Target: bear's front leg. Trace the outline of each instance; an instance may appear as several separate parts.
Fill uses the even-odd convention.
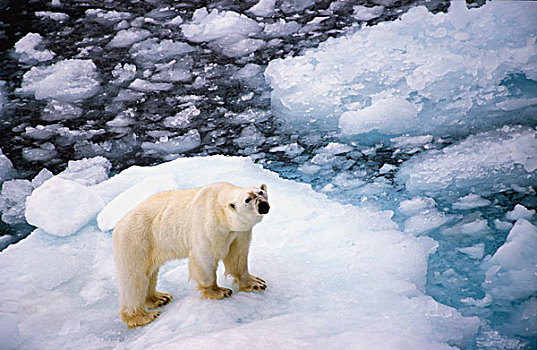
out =
[[[251,231],[246,231],[244,232],[240,232],[235,240],[231,244],[227,257],[223,260],[226,269],[226,273],[234,277],[234,283],[239,285],[239,291],[261,291],[266,290],[267,286],[265,281],[258,277],[251,275],[248,270],[248,259],[249,247],[251,239]]]
[[[201,291],[201,297],[205,299],[221,299],[229,297],[233,294],[231,289],[219,287],[216,282],[216,271],[218,263],[217,261],[211,258],[205,257],[201,254],[189,257],[189,271],[190,277],[196,281],[198,285],[198,290]]]

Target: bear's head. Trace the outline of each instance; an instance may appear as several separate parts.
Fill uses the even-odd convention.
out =
[[[239,222],[251,227],[261,221],[264,215],[268,213],[270,209],[268,201],[267,185],[262,184],[258,187],[241,188],[234,193],[234,199],[229,204],[229,208]],[[232,226],[243,226],[237,222]],[[233,228],[234,231],[239,229]]]

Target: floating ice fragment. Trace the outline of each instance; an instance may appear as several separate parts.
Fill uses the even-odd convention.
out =
[[[23,158],[27,161],[34,162],[34,161],[45,162],[51,160],[57,155],[57,151],[53,148],[55,147],[50,143],[41,145],[44,146],[51,146],[53,147],[29,148],[23,148],[22,153]]]
[[[259,49],[264,45],[264,41],[260,39],[249,38],[239,35],[230,34],[211,43],[211,47],[214,47],[225,55],[229,57],[240,57],[245,56]]]
[[[232,141],[241,148],[252,147],[257,147],[262,145],[266,141],[266,137],[263,136],[257,129],[254,124],[250,124],[250,125],[244,128],[241,132],[240,136]]]
[[[67,236],[76,232],[86,225],[104,206],[103,200],[91,189],[75,181],[55,177],[45,182],[42,186],[33,191],[32,195],[26,199],[26,210],[25,215],[28,223],[41,228],[48,233],[59,236]]]
[[[433,140],[433,135],[415,136],[410,136],[404,135],[402,136],[390,139],[390,140],[396,148],[408,149],[409,148],[421,147],[429,143]]]
[[[473,259],[481,260],[483,258],[485,250],[485,245],[484,243],[480,243],[470,247],[458,248],[457,249],[457,250]]]
[[[429,196],[447,198],[457,198],[473,192],[484,196],[511,188],[513,183],[519,186],[528,186],[537,182],[537,173],[533,164],[537,159],[537,132],[534,128],[518,127],[507,127],[500,129],[473,135],[462,141],[447,147],[439,151],[433,150],[414,157],[401,166],[396,177],[401,181],[405,182],[407,190],[414,194],[425,194]]]
[[[41,113],[41,118],[46,121],[56,121],[74,119],[78,118],[82,115],[83,111],[82,109],[70,103],[66,102],[62,102],[55,100],[51,100],[43,110]]]
[[[184,129],[188,127],[195,119],[202,112],[192,103],[187,103],[184,109],[179,112],[173,116],[165,118],[163,122],[164,126],[168,128],[179,129]]]
[[[492,201],[485,199],[478,195],[471,193],[466,196],[459,198],[456,202],[452,204],[453,209],[464,210],[473,209],[481,207],[490,205]]]
[[[398,211],[404,215],[408,216],[412,216],[426,210],[436,207],[436,203],[433,198],[421,197],[417,197],[412,199],[402,201],[399,205]]]
[[[485,262],[486,276],[482,286],[484,290],[491,294],[495,302],[502,300],[512,301],[529,298],[537,292],[537,228],[525,219],[519,219],[515,224],[508,235],[505,243],[499,248],[491,259]]]
[[[458,223],[450,227],[441,229],[440,231],[443,235],[448,236],[456,236],[460,239],[466,237],[474,239],[477,238],[481,238],[485,236],[491,232],[486,219],[484,219],[479,215],[472,214],[465,217]]]
[[[152,92],[167,91],[173,88],[173,84],[169,83],[160,83],[152,82],[145,80],[137,78],[129,85],[129,88],[139,91],[146,92]]]
[[[300,145],[296,143],[291,143],[293,144],[289,144],[281,146],[274,147],[270,149],[270,152],[283,152],[289,157],[295,157],[303,153],[304,152],[304,148],[300,146]]]
[[[190,151],[200,146],[201,144],[201,137],[197,129],[192,129],[183,135],[168,139],[167,137],[163,139],[155,142],[143,142],[141,146],[143,150],[150,153],[171,154],[178,154]]]
[[[367,21],[378,17],[381,16],[384,10],[384,6],[378,6],[368,7],[360,5],[355,5],[357,6],[353,6],[353,12],[352,17],[360,21]]]
[[[31,194],[33,189],[33,188],[29,180],[18,179],[14,180],[10,180],[3,182],[0,194],[0,212],[2,213],[1,218],[5,223],[12,224],[24,222],[25,201],[27,196]]]
[[[137,28],[129,28],[131,29],[120,30],[109,43],[108,46],[115,48],[121,48],[128,47],[135,43],[143,40],[149,37],[151,34],[148,30]]]
[[[419,235],[423,234],[440,227],[450,221],[450,218],[443,213],[435,209],[430,209],[410,217],[404,221],[404,232],[409,233],[415,235]]]
[[[507,220],[516,221],[520,219],[524,219],[528,220],[533,217],[536,211],[533,209],[528,209],[522,205],[518,204],[516,204],[512,211],[507,212],[505,216]]]
[[[61,22],[66,20],[69,19],[69,15],[60,12],[42,11],[36,11],[35,13],[36,17],[39,17],[51,19],[55,21]]]
[[[39,34],[33,33],[29,33],[19,40],[15,45],[15,53],[19,55],[19,60],[28,63],[37,61],[42,62],[49,61],[55,57],[55,53],[49,50],[37,50],[37,47],[42,46],[43,37]]]
[[[94,63],[90,60],[72,59],[68,59],[56,63],[47,67],[34,67],[29,71],[24,74],[22,85],[16,91],[22,94],[34,94],[36,99],[53,99],[70,102],[88,98],[93,96],[100,90],[97,71]]]
[[[386,174],[391,172],[397,169],[397,166],[396,166],[392,164],[385,163],[379,170],[379,174]]]
[[[159,41],[155,38],[150,38],[134,44],[129,51],[132,57],[139,63],[145,67],[152,67],[155,63],[170,60],[178,56],[180,56],[195,50],[195,48],[184,42],[175,41],[166,39]]]
[[[248,54],[260,48],[265,43],[261,40],[248,37],[261,31],[263,29],[255,21],[241,14],[231,11],[218,11],[216,8],[209,13],[204,7],[195,11],[191,21],[182,25],[181,28],[183,33],[188,40],[195,43],[206,42],[211,42],[214,47],[226,55],[232,57],[240,57]]]
[[[125,12],[121,12],[113,10],[109,11],[102,9],[88,9],[85,13],[87,17],[95,21],[107,24],[110,22],[118,22],[122,20],[130,19],[132,16],[132,14]]]
[[[0,184],[6,180],[10,178],[13,170],[13,165],[9,158],[3,154],[1,148],[0,151]]]
[[[290,21],[286,22],[284,19],[280,19],[280,20],[271,24],[267,24],[264,28],[264,32],[267,36],[272,37],[287,37],[297,32],[301,29],[301,25],[294,21]]]
[[[166,22],[165,25],[170,26],[178,26],[182,24],[184,22],[181,16],[179,15]]]
[[[54,176],[52,172],[45,168],[44,168],[32,179],[31,184],[34,189],[40,186],[46,181]]]
[[[230,35],[237,35],[245,37],[258,33],[262,28],[254,21],[245,16],[232,11],[221,11],[214,9],[209,13],[204,7],[194,12],[191,22],[183,24],[181,28],[185,37],[191,41],[197,43],[211,41],[224,38]]]
[[[246,11],[256,16],[263,17],[269,17],[274,14],[274,9],[276,1],[277,0],[260,0],[257,4],[253,6],[249,9]]]

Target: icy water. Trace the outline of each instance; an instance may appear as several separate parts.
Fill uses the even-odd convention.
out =
[[[314,190],[342,203],[393,211],[393,219],[406,235],[433,238],[439,245],[429,257],[425,291],[438,302],[455,308],[465,316],[479,316],[480,329],[464,347],[470,349],[536,349],[537,290],[536,267],[537,105],[537,5],[505,3],[484,6],[457,4],[438,1],[409,2],[382,0],[366,2],[304,0],[300,1],[188,2],[13,2],[1,5],[2,43],[0,82],[0,150],[0,181],[4,181],[0,198],[2,214],[2,248],[26,236],[32,229],[24,222],[25,198],[54,173],[62,172],[71,160],[103,156],[100,167],[110,174],[92,174],[91,181],[98,182],[133,165],[154,165],[180,157],[223,155],[249,156],[259,164],[285,178],[310,184]]]

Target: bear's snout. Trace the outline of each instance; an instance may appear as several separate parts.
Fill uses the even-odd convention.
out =
[[[268,213],[270,208],[270,205],[267,203],[269,202],[261,201],[260,201],[258,205],[258,210],[259,214],[263,215]]]

